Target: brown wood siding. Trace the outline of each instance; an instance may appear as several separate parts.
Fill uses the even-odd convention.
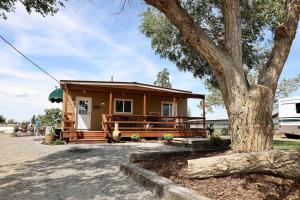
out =
[[[89,91],[73,90],[69,90],[69,95],[67,105],[67,113],[73,113],[76,118],[76,110],[75,105],[76,97],[92,97],[91,122],[91,130],[101,130],[102,128],[101,126],[102,114],[106,114],[109,113],[109,93],[105,93]],[[124,99],[133,99],[133,115],[143,115],[143,95],[137,94],[113,93],[113,104],[115,98]],[[162,102],[173,102],[173,97],[151,96],[147,95],[147,107],[146,105],[147,114],[150,114],[150,112],[156,112],[161,113],[161,108]],[[177,114],[180,116],[187,116],[187,98],[177,98]],[[64,102],[66,99],[66,95],[64,95]],[[104,105],[100,104],[104,101]],[[113,114],[114,112],[114,104],[113,106]]]

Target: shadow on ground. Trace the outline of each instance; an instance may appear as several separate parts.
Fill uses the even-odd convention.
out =
[[[0,197],[6,199],[97,199],[153,199],[152,193],[140,187],[136,183],[119,173],[119,163],[128,162],[128,155],[133,152],[147,150],[142,147],[131,145],[96,145],[94,146],[73,146],[70,148],[44,157],[34,161],[26,162],[22,164],[8,166],[0,166]]]

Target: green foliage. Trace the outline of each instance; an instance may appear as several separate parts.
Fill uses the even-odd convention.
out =
[[[36,117],[37,116],[33,115],[30,121],[31,121],[32,124],[35,124],[36,122]]]
[[[275,140],[274,139],[273,144],[274,149],[285,150],[300,150],[300,141],[283,141]]]
[[[241,0],[240,3],[241,12],[243,60],[246,73],[251,69],[256,69],[264,63],[270,51],[271,41],[275,27],[282,21],[284,6],[284,0],[252,0],[254,1]],[[167,59],[176,64],[179,70],[188,71],[192,72],[195,77],[204,78],[209,81],[215,86],[217,86],[216,81],[209,66],[205,60],[196,53],[190,45],[181,39],[179,32],[164,15],[156,10],[151,8],[142,13],[142,22],[140,26],[140,31],[150,38],[152,47],[161,58]],[[221,12],[221,1],[213,0],[188,0],[180,2],[186,10],[213,40],[216,44],[222,47],[224,46],[224,31],[223,16]]]
[[[157,79],[158,80],[154,81],[154,85],[167,88],[171,88],[172,87],[170,82],[169,77],[170,74],[167,68],[165,68],[157,74]]]
[[[134,141],[139,141],[140,139],[140,135],[138,134],[135,134],[131,135],[131,140]]]
[[[42,125],[45,126],[60,127],[62,122],[62,112],[61,110],[57,108],[52,108],[54,109],[45,109],[45,114],[38,117],[38,118],[41,122]]]
[[[223,142],[220,136],[212,134],[209,138],[211,143],[215,146],[222,146],[223,144]]]
[[[3,19],[7,19],[7,13],[14,12],[16,7],[16,3],[21,3],[29,14],[33,11],[34,11],[40,14],[45,17],[46,15],[50,14],[52,15],[58,12],[58,7],[60,6],[64,6],[63,1],[68,1],[66,0],[1,0],[0,3],[0,15]]]
[[[57,140],[53,143],[56,145],[64,145],[64,141],[63,141],[59,139],[55,139]]]
[[[163,134],[163,136],[162,136],[164,140],[169,141],[171,141],[173,139],[173,135],[171,134]]]
[[[228,135],[229,133],[229,132],[228,128],[224,128],[221,130],[221,134],[224,135]]]
[[[2,115],[0,115],[0,123],[6,123],[6,118]]]

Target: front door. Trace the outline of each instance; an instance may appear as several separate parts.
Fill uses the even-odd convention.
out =
[[[76,116],[77,114],[76,121],[76,128],[79,129],[90,129],[91,127],[91,112],[92,98],[86,97],[76,97]]]

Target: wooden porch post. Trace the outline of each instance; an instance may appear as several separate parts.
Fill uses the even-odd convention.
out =
[[[112,108],[113,104],[112,106],[113,102],[113,96],[111,91],[110,90],[109,99],[109,115],[113,114],[112,113]]]
[[[146,109],[147,103],[147,99],[146,94],[144,94],[143,103],[143,115],[147,115],[147,110]]]
[[[176,109],[177,111],[177,104],[176,97],[174,97],[173,100],[173,116],[177,116]]]
[[[203,114],[203,126],[205,133],[206,131],[206,125],[205,112],[205,95],[202,100],[202,104]]]
[[[146,121],[147,110],[146,106],[147,108],[147,98],[146,94],[144,94],[143,99],[143,108],[144,122]],[[145,123],[144,126],[145,130],[147,126]]]
[[[64,113],[65,116],[67,112],[67,108],[68,96],[68,89],[66,84],[65,87],[65,91],[64,96],[65,96],[64,100],[63,104],[64,102],[64,109],[63,107]]]
[[[177,116],[176,109],[176,97],[174,97],[173,100],[173,116]],[[176,127],[177,123],[177,119],[178,118],[174,117],[174,129]]]

